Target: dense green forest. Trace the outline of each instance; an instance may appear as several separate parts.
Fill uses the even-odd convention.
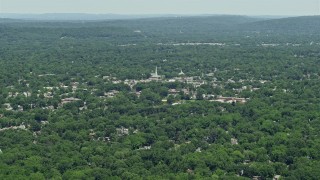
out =
[[[0,179],[274,179],[320,179],[320,16],[268,19],[240,16],[209,16],[205,17],[177,17],[98,21],[35,21],[0,19]]]

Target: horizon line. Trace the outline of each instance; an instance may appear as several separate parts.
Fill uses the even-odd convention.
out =
[[[78,12],[80,13],[74,12],[70,12],[72,13],[66,12],[62,12],[54,13],[56,12],[36,13],[16,13],[12,12],[8,13],[6,12],[4,13],[0,12],[0,15],[56,15],[63,14],[78,15],[76,14],[83,15],[111,15],[130,16],[169,16],[167,15],[174,16],[269,16],[286,17],[290,17],[309,16],[320,16],[317,14],[307,14],[295,15],[271,14],[230,14],[226,13],[222,14],[208,13],[156,13],[152,14],[148,13],[103,13],[92,13]]]

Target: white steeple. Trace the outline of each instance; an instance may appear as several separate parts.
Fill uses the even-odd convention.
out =
[[[161,77],[158,73],[157,69],[157,65],[154,73],[151,73],[151,78],[158,79],[162,78]]]
[[[157,71],[157,67],[156,65],[155,74],[157,77],[158,75]]]

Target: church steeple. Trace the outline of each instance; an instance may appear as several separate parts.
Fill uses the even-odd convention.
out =
[[[162,76],[158,74],[158,69],[156,65],[155,72],[153,73],[151,73],[151,79],[158,80],[162,78]]]
[[[157,76],[158,76],[157,67],[156,65],[155,74]]]

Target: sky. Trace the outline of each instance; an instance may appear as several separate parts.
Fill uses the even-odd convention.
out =
[[[118,14],[225,14],[248,15],[291,15],[295,16],[300,15],[320,15],[320,0],[0,0],[0,13],[40,14],[43,13],[82,13],[105,14],[111,13]]]

